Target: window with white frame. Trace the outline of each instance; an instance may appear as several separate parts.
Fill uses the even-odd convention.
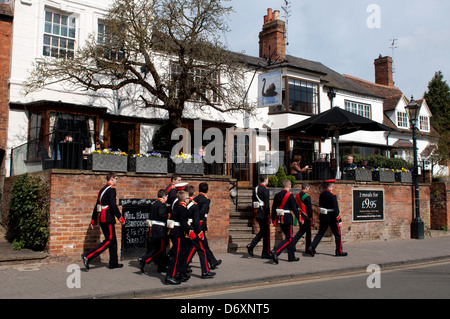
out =
[[[346,99],[345,104],[345,110],[361,116],[367,118],[371,119],[372,118],[372,114],[371,105],[369,104],[364,104],[356,102],[348,101]]]
[[[429,117],[427,116],[420,116],[419,119],[419,127],[420,131],[422,131],[429,132],[430,130],[429,121]]]
[[[289,109],[292,111],[310,114],[317,114],[318,108],[318,84],[316,83],[301,80],[292,78],[288,78],[288,83]]]
[[[106,59],[115,60],[120,60],[124,58],[124,54],[122,50],[120,50],[120,45],[113,44],[113,40],[111,40],[111,33],[108,28],[107,24],[104,21],[100,20],[98,21],[97,36],[97,43],[104,46],[106,50],[104,56]]]
[[[397,111],[397,126],[401,128],[409,128],[408,123],[408,117],[406,112]]]
[[[43,56],[60,57],[73,57],[75,49],[76,27],[76,18],[67,13],[60,13],[45,9],[45,21],[43,41]]]
[[[194,82],[198,83],[200,88],[200,86],[204,88],[202,94],[208,98],[212,103],[219,103],[219,97],[214,91],[210,89],[208,91],[207,87],[214,87],[218,88],[219,84],[219,77],[218,72],[200,68],[194,68],[188,72],[192,75]],[[181,71],[181,66],[177,63],[171,63],[171,81],[177,81],[177,76]],[[197,94],[190,100],[200,102],[206,102],[201,94]]]

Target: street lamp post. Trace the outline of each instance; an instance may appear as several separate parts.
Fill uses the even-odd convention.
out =
[[[413,176],[414,180],[415,194],[415,217],[411,224],[411,239],[424,239],[424,224],[420,216],[419,190],[418,176],[417,141],[416,134],[417,124],[419,116],[421,106],[414,101],[412,96],[410,103],[405,107],[412,126],[413,134],[414,171]]]

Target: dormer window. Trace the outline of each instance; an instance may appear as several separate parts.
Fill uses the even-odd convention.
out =
[[[407,129],[409,128],[408,121],[408,117],[406,112],[397,111],[397,125],[399,128],[403,128]]]
[[[419,119],[419,130],[421,131],[428,132],[430,131],[429,118],[428,116],[420,116]]]

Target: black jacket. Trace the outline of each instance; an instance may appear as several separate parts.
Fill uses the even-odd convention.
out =
[[[270,215],[270,199],[269,190],[264,184],[260,184],[253,190],[253,194],[252,198],[253,202],[259,201],[258,200],[258,199],[263,202],[263,206],[260,205],[256,217],[258,219],[267,219]]]
[[[114,224],[116,223],[115,218],[120,219],[122,215],[117,205],[116,194],[116,189],[108,184],[100,190],[97,197],[97,201],[94,207],[92,214],[92,220],[95,221],[100,220],[98,221],[102,222],[102,213],[97,212],[97,205],[108,206],[108,209],[105,210],[105,218],[106,218],[104,222]],[[100,197],[104,191],[102,198],[100,203]]]
[[[280,207],[287,192],[286,188],[279,193],[275,194],[272,207],[272,220],[275,220],[277,218],[278,222],[279,223],[287,225],[293,225],[294,219],[291,213],[287,213],[282,216],[277,217],[276,209],[280,208]],[[296,218],[300,220],[299,209],[295,200],[294,195],[290,194],[283,208],[282,209],[293,212]]]
[[[150,214],[150,218],[151,220],[161,222],[165,224],[167,221],[168,216],[168,212],[166,204],[159,199],[152,204]],[[155,238],[162,238],[166,237],[167,232],[167,228],[166,227],[161,225],[153,224],[152,229],[152,237]]]
[[[197,203],[199,211],[199,215],[201,227],[202,230],[205,231],[207,230],[207,218],[208,212],[209,214],[211,199],[207,198],[205,194],[201,193],[195,197],[194,200]]]
[[[174,237],[184,237],[184,228],[186,228],[186,226],[188,218],[188,213],[187,208],[185,203],[176,203],[170,215],[170,219],[180,224],[180,226],[176,226],[172,229],[169,229],[169,236]]]
[[[325,214],[320,214],[320,221],[335,222],[341,222],[341,218],[338,204],[337,197],[334,193],[329,190],[325,190],[320,194],[319,199],[319,206],[322,208],[331,209],[335,210],[332,212],[328,212],[328,214],[324,215]]]

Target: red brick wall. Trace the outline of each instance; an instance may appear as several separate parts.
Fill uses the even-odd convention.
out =
[[[349,181],[338,181],[335,185],[334,193],[337,195],[339,204],[340,211],[343,222],[342,236],[345,241],[367,240],[408,239],[410,238],[410,226],[413,219],[414,206],[413,195],[413,186],[410,184],[367,183],[369,184],[357,183],[353,183]],[[365,188],[377,190],[384,190],[384,221],[370,222],[352,222],[352,215],[353,211],[352,202],[352,189]],[[420,193],[421,217],[425,224],[426,229],[430,229],[430,203],[429,184],[421,184],[420,189]],[[312,198],[313,205],[318,205],[320,192],[320,183],[312,183],[310,194]],[[314,218],[315,224],[318,228],[319,222],[319,210],[318,206],[313,206],[315,215]]]
[[[8,83],[10,75],[11,44],[12,24],[12,17],[9,9],[9,5],[0,5],[0,149],[6,149],[8,125],[9,101],[9,87]]]
[[[338,181],[335,187],[335,192],[338,198],[343,224],[342,234],[344,241],[404,239],[410,239],[410,226],[413,219],[413,185],[407,184],[353,183],[349,181]],[[105,183],[105,173],[94,173],[87,171],[55,170],[37,173],[51,179],[50,235],[48,250],[52,257],[56,258],[77,260],[82,252],[95,246],[103,237],[98,228],[93,231],[88,228],[98,191]],[[208,237],[213,251],[219,253],[226,253],[228,243],[229,213],[234,207],[230,201],[229,194],[229,178],[225,176],[211,177],[192,176],[183,178],[197,189],[200,182],[205,181],[209,183],[209,191],[208,196],[212,202],[209,217],[209,228]],[[384,190],[385,203],[384,208],[385,221],[373,222],[352,222],[352,189],[367,188],[379,190]],[[166,187],[171,179],[165,175],[140,175],[129,173],[119,175],[119,182],[117,186],[118,198],[154,198],[158,189]],[[421,216],[425,224],[425,229],[430,229],[430,184],[420,184],[420,193]],[[9,194],[16,177],[8,177],[5,182],[5,195],[2,204],[2,222],[4,222],[8,211]],[[313,204],[318,205],[320,183],[311,183],[311,195]],[[315,222],[318,227],[318,206],[313,206],[315,213]],[[118,242],[121,240],[121,227],[117,223]],[[107,254],[103,254],[102,258],[108,260]],[[448,200],[448,187],[445,191]],[[449,216],[447,207],[446,219]]]
[[[50,179],[50,237],[48,243],[48,251],[52,258],[77,260],[84,251],[94,248],[104,237],[98,227],[90,231],[89,226],[98,191],[106,182],[106,173],[93,173],[89,171],[49,170],[40,173],[46,175]],[[209,227],[208,236],[210,247],[214,253],[223,253],[227,252],[230,203],[229,188],[229,178],[225,176],[220,176],[216,178],[191,176],[182,179],[197,188],[201,182],[207,182],[209,186],[208,196],[211,200],[211,208],[208,217],[208,223]],[[130,174],[119,174],[119,181],[116,187],[118,199],[133,198],[156,198],[157,191],[162,188],[166,188],[170,181],[169,175],[161,175],[155,176]],[[8,196],[4,197],[2,210],[3,223],[6,219],[8,203]],[[12,177],[5,182],[5,190],[9,193],[16,178]],[[121,239],[121,226],[117,222],[116,229],[118,237],[119,250]],[[100,257],[108,262],[108,254],[106,253]]]

